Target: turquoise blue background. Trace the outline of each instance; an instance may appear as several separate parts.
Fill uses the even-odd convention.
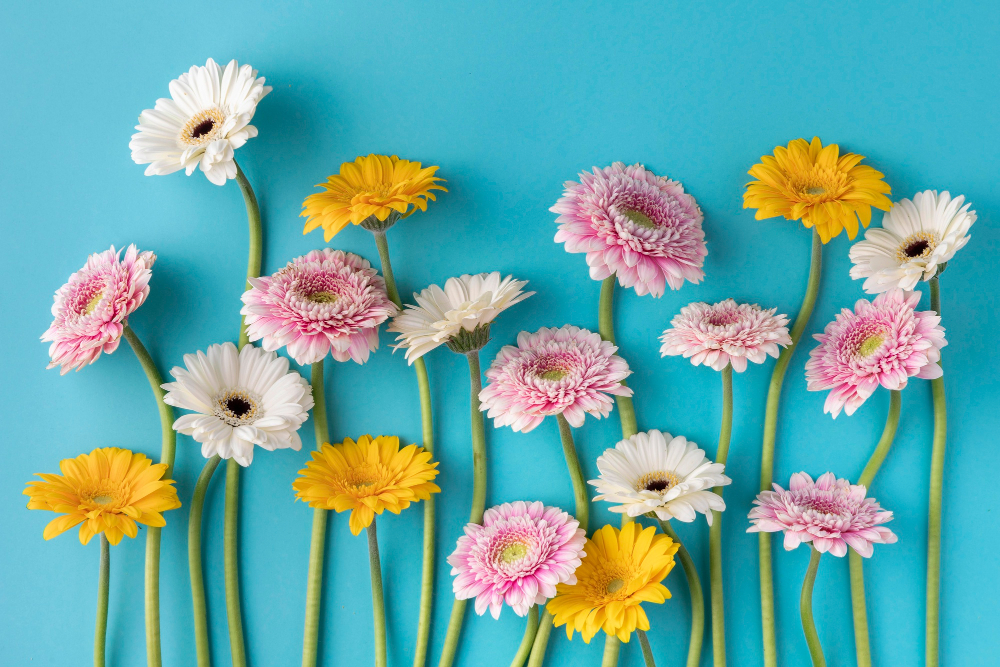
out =
[[[805,284],[810,234],[794,222],[756,220],[740,207],[747,169],[777,144],[815,135],[862,155],[885,175],[897,199],[928,187],[966,194],[979,214],[970,243],[950,264],[942,283],[949,420],[943,557],[942,650],[945,665],[991,664],[1000,650],[996,471],[1000,468],[996,359],[1000,112],[1000,8],[983,3],[742,3],[478,2],[292,2],[4,3],[0,13],[3,101],[0,105],[0,206],[4,328],[0,394],[4,425],[0,485],[0,664],[74,666],[90,662],[99,547],[81,547],[74,532],[43,542],[47,513],[27,511],[21,491],[34,472],[55,471],[60,459],[111,444],[158,454],[160,424],[145,378],[127,345],[76,374],[45,371],[47,346],[37,340],[50,321],[51,295],[91,252],[133,242],[158,254],[149,300],[130,321],[165,372],[187,353],[236,337],[247,245],[245,213],[237,185],[213,186],[202,176],[143,177],[127,146],[138,114],[166,94],[168,81],[208,57],[252,63],[274,88],[253,119],[261,134],[237,152],[266,216],[265,272],[324,244],[320,234],[301,235],[300,202],[344,160],[378,151],[438,165],[450,192],[389,232],[396,273],[404,295],[462,273],[497,270],[527,280],[538,294],[499,317],[483,366],[520,331],[571,323],[595,329],[599,283],[589,280],[584,259],[553,243],[555,216],[547,210],[578,171],[619,160],[638,163],[683,182],[703,208],[709,250],[705,282],[656,299],[619,291],[618,340],[632,367],[639,425],[685,435],[714,452],[721,400],[718,374],[659,354],[657,337],[680,307],[694,300],[748,299],[795,316]],[[265,667],[299,664],[311,510],[294,500],[290,485],[314,443],[307,421],[302,452],[260,452],[241,482],[241,578],[250,664]],[[905,391],[898,439],[872,491],[894,514],[898,545],[878,547],[867,568],[874,656],[881,665],[922,665],[927,488],[931,431],[929,383],[915,379]],[[743,531],[758,481],[763,402],[773,361],[737,376],[724,544],[729,664],[753,667],[761,662],[756,537]],[[790,366],[781,413],[775,479],[803,470],[856,478],[881,431],[889,397],[881,390],[852,417],[823,415],[824,394],[806,393],[803,369],[812,341],[807,339]],[[466,519],[471,490],[467,370],[463,359],[442,348],[428,356],[441,471],[438,579],[430,663],[436,665],[452,600],[447,556]],[[415,377],[383,331],[380,349],[366,365],[334,364],[327,376],[331,431],[335,439],[370,432],[420,437]],[[371,612],[365,540],[350,535],[345,515],[331,519],[321,650],[325,666],[371,664]],[[526,435],[488,426],[490,504],[527,498],[571,508],[572,496],[553,420]],[[176,474],[184,508],[169,514],[163,535],[162,596],[164,665],[191,665],[194,657],[186,551],[187,504],[203,461],[195,442],[179,437]],[[422,515],[420,506],[380,521],[392,666],[410,665],[416,628]],[[113,548],[109,648],[111,665],[144,665],[142,602],[144,538]],[[824,558],[817,583],[816,620],[831,665],[854,664],[846,559]],[[204,555],[215,664],[229,664],[222,577],[222,476],[208,492]],[[808,664],[796,606],[808,552],[784,552],[776,541],[775,564],[781,665]],[[521,636],[524,622],[506,610],[499,621],[469,614],[459,655],[460,665],[507,665]],[[681,664],[690,625],[686,587],[679,568],[667,578],[675,599],[649,609],[654,650],[661,665]],[[842,235],[826,247],[822,294],[807,332],[813,333],[864,294],[849,277],[848,240]],[[596,476],[595,458],[621,434],[615,414],[576,432],[586,474]],[[554,633],[548,665],[598,664],[602,647]],[[350,227],[331,244],[378,261],[370,234]],[[707,575],[707,529],[701,522],[677,527]],[[623,651],[622,666],[641,664],[635,643]],[[598,504],[592,522],[613,520]]]

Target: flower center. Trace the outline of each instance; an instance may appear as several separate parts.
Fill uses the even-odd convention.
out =
[[[500,555],[501,561],[505,564],[511,564],[521,559],[526,555],[528,550],[526,544],[519,542],[514,542],[503,549]]]
[[[715,326],[727,326],[735,323],[740,319],[737,313],[729,311],[724,311],[722,312],[712,312],[708,318],[708,324]]]
[[[913,233],[902,242],[896,251],[896,255],[899,262],[904,263],[910,260],[925,258],[933,252],[937,245],[938,239],[936,234],[922,231]]]
[[[84,314],[91,315],[101,301],[103,297],[103,290],[99,290],[92,296],[86,304],[84,308]]]
[[[806,194],[817,196],[815,195],[822,195],[827,193],[826,188],[819,186],[811,187],[805,190]]]
[[[678,484],[681,480],[674,472],[659,471],[644,474],[636,483],[636,491],[651,491],[662,495]]]
[[[624,587],[625,583],[623,579],[619,578],[615,578],[607,583],[605,589],[607,593],[612,594],[616,593]]]
[[[337,301],[340,295],[328,290],[324,290],[305,295],[305,298],[310,302],[322,304],[333,303]]]
[[[92,497],[91,501],[102,505],[106,505],[114,501],[113,497],[109,495],[99,495]]]
[[[355,467],[350,468],[345,472],[344,481],[348,487],[352,487],[356,489],[366,489],[379,483],[383,476],[378,466],[370,463],[366,463]]]
[[[817,496],[805,501],[802,505],[813,511],[824,514],[841,514],[848,510],[842,502],[834,498],[826,496]]]
[[[639,210],[626,208],[621,210],[622,215],[635,224],[648,229],[656,229],[657,225],[651,218]]]
[[[209,143],[216,138],[225,122],[225,115],[217,106],[200,112],[190,118],[180,132],[179,141],[183,144],[189,146],[202,146]]]
[[[857,351],[858,356],[867,357],[874,353],[881,345],[886,337],[882,334],[875,334],[869,336],[863,340]]]
[[[216,406],[214,413],[218,418],[229,425],[234,427],[253,423],[260,416],[260,398],[245,389],[224,390],[216,399]]]

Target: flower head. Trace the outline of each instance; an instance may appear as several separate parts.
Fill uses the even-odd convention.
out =
[[[859,165],[865,156],[848,153],[839,155],[839,145],[831,144],[824,147],[817,136],[810,142],[797,138],[786,147],[776,146],[773,156],[767,155],[747,173],[759,180],[750,182],[744,195],[744,208],[756,208],[756,220],[780,216],[790,220],[801,220],[806,228],[815,228],[824,244],[845,229],[852,240],[858,232],[858,220],[865,228],[870,223],[872,206],[884,211],[890,208],[892,202],[884,195],[890,193],[890,186],[882,180],[883,174],[868,166]]]
[[[40,340],[51,343],[49,353],[51,360],[47,368],[59,366],[62,375],[74,369],[79,370],[95,361],[104,352],[110,354],[117,349],[129,315],[141,305],[149,294],[149,282],[156,257],[151,251],[140,252],[133,243],[127,249],[124,256],[112,246],[109,250],[90,255],[85,266],[70,276],[68,281],[55,294],[52,310],[54,320]]]
[[[238,174],[233,152],[251,138],[257,136],[257,129],[251,124],[258,102],[272,90],[250,65],[238,66],[236,60],[231,60],[224,70],[210,57],[204,66],[195,66],[169,84],[170,99],[160,98],[153,109],[147,109],[140,114],[137,129],[130,142],[133,160],[138,164],[148,164],[145,175],[166,175],[184,168],[188,176],[199,167],[211,183],[221,185]]]
[[[357,535],[372,523],[374,516],[387,510],[397,515],[412,503],[428,499],[431,493],[440,493],[440,488],[431,481],[438,475],[437,462],[431,462],[431,454],[416,445],[410,445],[400,449],[398,437],[363,435],[356,442],[349,438],[335,445],[323,444],[313,455],[292,485],[297,497],[314,508],[321,508],[338,512],[351,511],[349,526],[352,534]]]
[[[575,630],[581,632],[586,643],[600,630],[627,643],[634,629],[649,630],[648,618],[641,606],[641,602],[662,603],[672,595],[661,583],[674,566],[674,555],[680,546],[665,535],[657,534],[652,526],[644,529],[633,521],[619,530],[609,525],[603,526],[584,546],[586,554],[576,572],[576,582],[557,584],[557,595],[547,605],[547,611],[554,615],[554,627],[565,625],[570,640]]]
[[[896,287],[906,290],[913,290],[919,282],[929,280],[937,274],[939,267],[950,260],[970,239],[968,231],[977,218],[976,212],[968,210],[972,204],[964,204],[964,195],[952,199],[949,193],[927,190],[916,194],[912,200],[902,198],[883,216],[883,229],[870,229],[865,234],[865,239],[853,245],[849,256],[854,264],[849,275],[854,279],[865,278],[864,291],[874,294]]]
[[[160,528],[166,524],[162,513],[181,506],[173,480],[163,479],[167,469],[167,464],[155,464],[143,454],[117,448],[96,448],[91,453],[60,461],[61,474],[37,474],[42,480],[29,482],[23,494],[30,497],[27,508],[52,511],[61,514],[46,526],[43,536],[48,540],[80,524],[79,540],[86,545],[92,537],[103,532],[112,545],[118,544],[124,535],[134,538],[137,534],[137,523]]]
[[[730,363],[736,372],[746,371],[748,360],[759,364],[764,362],[768,355],[777,358],[780,352],[779,347],[789,346],[792,342],[787,329],[788,320],[785,315],[775,315],[776,309],[765,310],[755,304],[738,304],[732,298],[712,305],[701,302],[686,305],[671,322],[672,326],[661,335],[661,356],[682,355],[696,365],[704,364],[720,372]]]
[[[449,278],[443,289],[434,284],[414,296],[418,306],[407,304],[404,311],[392,320],[387,331],[399,333],[396,347],[406,348],[405,358],[411,364],[418,358],[443,344],[458,352],[465,353],[482,348],[489,341],[489,326],[500,313],[535,293],[521,291],[528,281],[515,281],[511,276],[501,279],[499,271]]]
[[[891,544],[897,541],[896,534],[881,525],[893,519],[892,512],[882,510],[874,498],[866,498],[866,486],[852,485],[847,479],[837,479],[833,473],[827,472],[815,481],[803,471],[792,475],[788,491],[774,483],[774,491],[762,491],[754,502],[757,506],[748,514],[752,524],[747,532],[784,532],[784,549],[792,550],[804,542],[811,542],[817,551],[843,558],[849,546],[863,557],[871,557],[874,544]]]
[[[713,492],[711,488],[730,484],[732,480],[723,473],[725,466],[707,459],[704,451],[682,436],[675,437],[655,429],[647,432],[641,432],[617,443],[615,448],[607,449],[597,460],[600,478],[587,482],[596,487],[598,494],[594,499],[614,503],[610,511],[637,517],[653,512],[661,520],[677,519],[683,522],[693,522],[700,511],[711,526],[713,518],[712,511],[723,511],[727,508],[721,496]]]
[[[432,190],[447,190],[437,182],[444,180],[434,175],[438,166],[422,168],[421,163],[400,159],[396,156],[370,154],[357,157],[354,162],[346,162],[341,165],[339,174],[330,176],[326,183],[318,184],[326,191],[307,196],[300,216],[307,218],[304,234],[322,226],[325,240],[329,241],[349,223],[359,225],[367,219],[378,229],[387,229],[401,216],[409,214],[411,206],[425,212],[428,199],[435,200]]]
[[[891,390],[902,390],[910,377],[933,379],[943,375],[939,361],[941,348],[948,344],[939,317],[934,311],[914,311],[921,294],[894,289],[877,296],[871,303],[863,299],[856,302],[854,312],[844,308],[822,333],[814,336],[820,343],[810,354],[806,367],[807,389],[811,391],[832,390],[826,399],[824,410],[836,418],[842,409],[850,416],[880,385]]]
[[[557,584],[576,584],[575,570],[581,563],[586,536],[578,521],[559,508],[545,506],[540,502],[527,503],[519,501],[496,506],[486,511],[482,525],[471,523],[467,524],[454,552],[447,559],[455,576],[453,588],[458,600],[475,598],[476,614],[483,615],[488,608],[494,618],[499,618],[504,603],[508,604],[518,616],[525,616],[531,607],[555,596]]]
[[[650,293],[655,297],[662,296],[666,285],[678,290],[686,280],[696,284],[705,277],[701,267],[707,254],[702,227],[703,216],[694,198],[686,193],[679,182],[657,176],[640,164],[629,166],[616,161],[611,166],[580,174],[580,182],[567,181],[563,195],[549,211],[560,214],[556,221],[560,226],[554,241],[565,243],[565,249],[572,253],[585,253],[592,280],[602,280],[616,273],[622,287],[634,287],[638,295]]]
[[[170,372],[176,381],[161,385],[167,392],[163,400],[167,404],[194,412],[178,418],[173,425],[174,430],[191,437],[202,445],[202,454],[206,459],[216,454],[225,459],[233,458],[244,467],[252,462],[255,444],[269,451],[287,448],[300,450],[301,442],[298,431],[314,404],[311,387],[297,372],[289,371],[289,360],[248,344],[238,351],[232,343],[211,345],[206,352],[184,355],[185,368],[175,367]]]

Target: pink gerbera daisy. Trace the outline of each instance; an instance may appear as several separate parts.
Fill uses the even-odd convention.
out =
[[[110,354],[117,349],[129,315],[143,303],[149,293],[151,269],[156,257],[151,251],[140,252],[133,243],[125,251],[124,257],[113,246],[107,251],[90,255],[85,266],[70,276],[69,281],[56,292],[52,308],[53,322],[40,340],[51,343],[49,353],[51,360],[47,368],[59,366],[61,375],[92,363],[104,352]]]
[[[696,365],[703,364],[721,372],[729,363],[736,372],[746,371],[748,360],[759,364],[764,362],[768,355],[777,358],[780,352],[779,347],[789,346],[792,342],[787,329],[788,320],[785,315],[775,315],[776,309],[765,310],[755,304],[738,304],[732,298],[712,305],[698,301],[683,307],[671,323],[672,327],[661,335],[661,356],[682,355]]]
[[[623,162],[616,162],[609,167],[581,173],[579,182],[567,181],[563,197],[549,210],[560,215],[557,220],[560,226],[554,241],[565,243],[565,249],[572,253],[585,252],[591,278],[600,281],[616,273],[622,287],[634,287],[639,296],[650,292],[655,298],[663,295],[667,283],[671,289],[679,289],[686,280],[696,284],[704,278],[702,267],[707,252],[702,227],[703,216],[694,198],[685,192],[682,185],[665,177],[659,177],[639,164],[626,167]]]
[[[557,329],[543,328],[536,333],[520,332],[516,345],[503,347],[486,374],[488,384],[480,393],[481,410],[487,411],[497,426],[511,426],[514,431],[528,432],[540,424],[545,416],[562,414],[573,427],[581,427],[587,413],[599,418],[608,416],[613,406],[611,395],[631,396],[633,391],[622,383],[631,372],[623,359],[615,354],[617,347],[601,339],[599,335],[575,326],[567,325]]]
[[[505,602],[520,616],[525,616],[531,607],[555,596],[557,583],[576,584],[575,570],[580,566],[586,540],[585,532],[574,518],[559,508],[545,506],[540,502],[527,503],[518,501],[493,507],[485,512],[482,525],[471,523],[465,526],[465,535],[459,538],[456,550],[447,558],[455,578],[453,588],[458,600],[476,598],[475,611],[482,616],[488,607],[493,617],[498,618]]]
[[[870,303],[863,299],[856,302],[854,312],[844,308],[822,333],[814,336],[821,344],[810,353],[806,367],[807,389],[811,391],[832,390],[826,400],[824,410],[836,417],[842,409],[850,416],[880,385],[892,390],[902,390],[912,376],[927,379],[941,378],[940,349],[946,345],[945,331],[940,325],[940,317],[933,311],[914,311],[921,295],[917,292],[905,292],[897,288],[881,294]]]
[[[873,498],[866,498],[866,486],[852,485],[847,479],[837,479],[833,473],[827,472],[814,481],[807,473],[792,474],[788,491],[774,483],[774,491],[764,491],[759,494],[749,515],[752,524],[747,532],[784,532],[784,549],[792,550],[804,542],[811,542],[817,551],[843,558],[849,546],[863,557],[871,557],[874,544],[889,544],[897,542],[897,536],[890,530],[882,526],[893,518],[892,512],[883,510]]]
[[[245,304],[241,311],[246,317],[247,332],[251,341],[261,340],[264,350],[275,351],[285,345],[289,354],[298,364],[305,365],[321,361],[329,351],[338,362],[351,359],[360,364],[368,360],[370,352],[378,349],[378,326],[398,311],[389,298],[384,281],[365,259],[352,253],[324,248],[294,259],[274,275],[249,280],[252,287],[241,297]]]

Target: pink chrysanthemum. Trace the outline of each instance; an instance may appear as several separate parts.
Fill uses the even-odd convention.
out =
[[[844,308],[822,333],[814,336],[821,344],[810,353],[806,367],[807,389],[811,391],[832,390],[826,400],[824,410],[836,418],[842,409],[850,416],[880,385],[892,390],[902,390],[912,376],[927,379],[941,378],[940,349],[946,345],[945,331],[940,325],[940,317],[933,311],[914,311],[921,295],[917,292],[905,292],[897,288],[881,294],[870,303],[863,299],[856,302],[854,312]]]
[[[626,167],[621,161],[603,169],[593,167],[593,173],[580,173],[580,182],[566,181],[564,194],[550,210],[559,215],[556,222],[561,224],[554,241],[565,243],[565,249],[572,253],[585,252],[591,278],[600,281],[616,273],[622,287],[634,287],[639,296],[650,292],[655,298],[663,295],[667,283],[671,289],[679,289],[686,280],[696,284],[704,278],[702,267],[707,253],[702,226],[703,215],[694,198],[684,192],[682,184],[664,177],[659,177],[639,164]]]
[[[748,360],[759,364],[764,362],[768,355],[777,358],[780,352],[779,347],[789,346],[792,342],[787,329],[788,320],[785,315],[775,315],[776,309],[764,310],[756,304],[738,304],[732,298],[712,305],[700,301],[684,307],[671,323],[672,328],[665,330],[661,337],[661,356],[682,355],[696,365],[704,364],[720,372],[730,363],[736,372],[746,371]]]
[[[556,595],[556,585],[561,583],[576,584],[575,570],[580,566],[586,540],[585,532],[574,518],[559,508],[545,506],[540,502],[527,503],[518,501],[493,507],[485,512],[483,524],[467,524],[454,552],[447,558],[455,577],[453,589],[458,600],[475,598],[476,614],[483,615],[488,607],[493,617],[498,619],[505,601],[520,616],[525,616],[533,605],[542,603]]]
[[[516,345],[503,347],[486,374],[488,384],[480,393],[481,410],[487,411],[497,426],[511,426],[514,431],[528,432],[540,424],[544,417],[561,413],[573,427],[582,427],[587,413],[599,418],[608,416],[613,406],[611,395],[631,396],[633,391],[621,383],[631,372],[623,359],[615,354],[617,347],[601,339],[599,335],[575,326],[567,325],[557,329],[542,328],[536,333],[520,332]]]
[[[251,341],[261,340],[264,350],[275,351],[286,345],[289,354],[298,364],[305,365],[321,361],[329,350],[337,361],[352,359],[360,364],[368,360],[370,352],[378,349],[378,326],[397,313],[397,308],[389,299],[384,281],[365,259],[352,253],[324,248],[294,259],[274,275],[249,280],[252,286],[241,298],[245,304],[241,311],[246,317],[247,332]]]
[[[104,352],[110,354],[117,349],[129,315],[143,303],[148,294],[151,269],[156,257],[152,251],[139,252],[133,243],[125,251],[124,257],[112,245],[109,250],[90,255],[85,266],[70,276],[69,281],[56,292],[52,309],[54,320],[48,329],[41,337],[42,341],[52,343],[49,349],[51,360],[47,368],[59,366],[61,375],[92,363]]]
[[[752,524],[747,532],[784,532],[784,549],[792,550],[804,542],[811,542],[817,551],[843,558],[849,546],[863,557],[871,557],[874,544],[889,544],[897,542],[897,536],[890,530],[882,526],[893,518],[892,512],[883,510],[873,498],[866,498],[866,487],[852,484],[847,479],[837,479],[833,473],[827,472],[815,481],[805,472],[793,474],[787,491],[774,483],[774,491],[764,491],[759,494],[749,515]]]

